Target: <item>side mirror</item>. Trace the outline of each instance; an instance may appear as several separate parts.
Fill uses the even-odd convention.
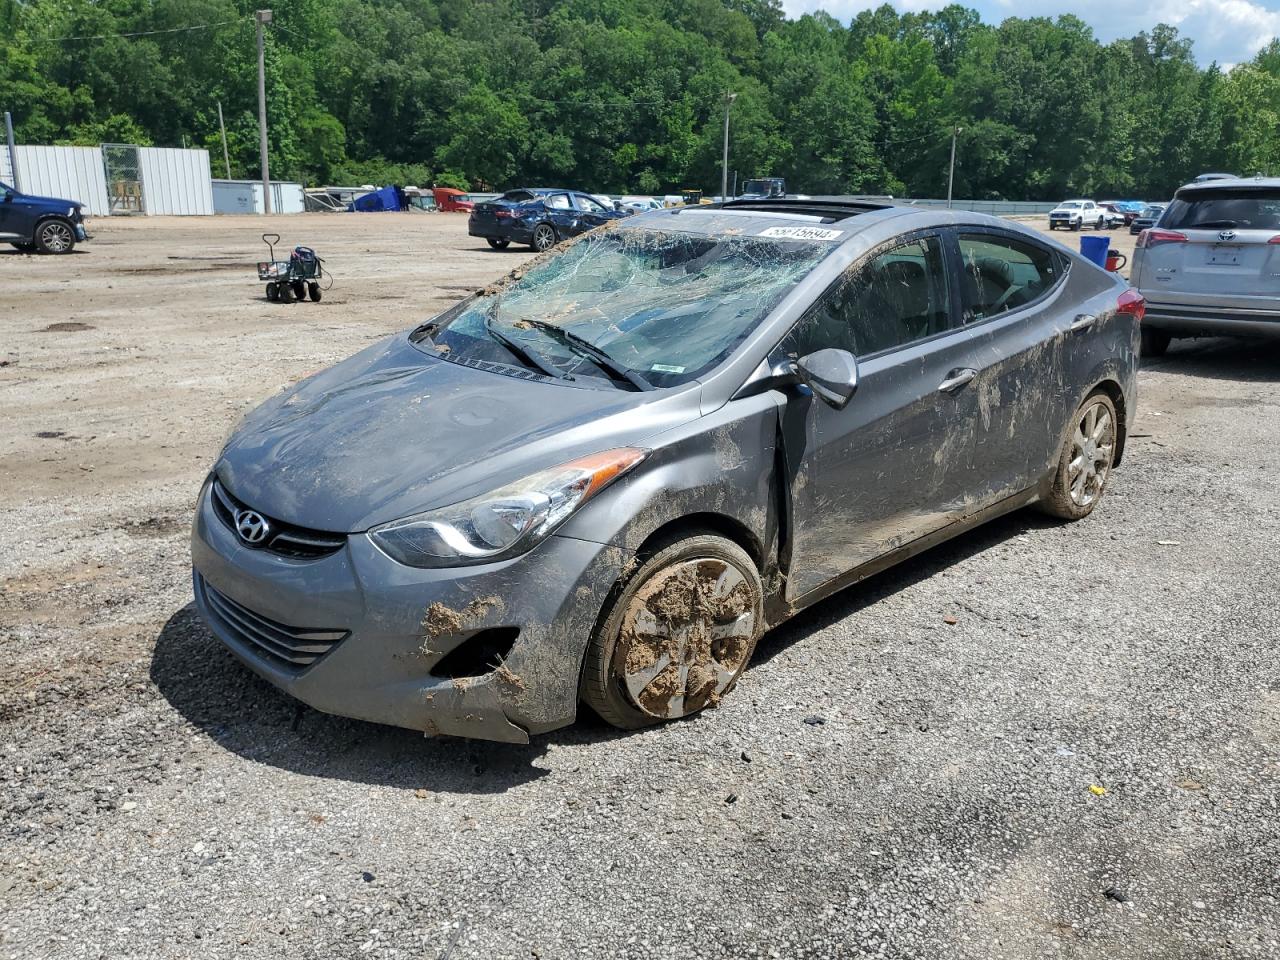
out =
[[[843,409],[849,402],[857,389],[858,379],[856,358],[848,351],[832,348],[825,348],[804,356],[797,362],[796,371],[800,381],[810,388],[822,401],[837,410]]]

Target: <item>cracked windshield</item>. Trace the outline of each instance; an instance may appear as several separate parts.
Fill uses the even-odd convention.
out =
[[[464,305],[434,333],[435,347],[449,357],[466,357],[522,366],[562,379],[593,378],[614,380],[628,389],[675,385],[695,378],[718,363],[835,245],[828,243],[772,239],[725,234],[712,236],[637,229],[622,229],[588,237],[527,269],[522,278]]]

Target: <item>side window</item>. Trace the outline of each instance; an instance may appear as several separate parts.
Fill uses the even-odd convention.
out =
[[[1062,273],[1061,261],[1053,252],[1039,245],[1010,237],[987,234],[960,234],[957,239],[963,265],[962,283],[965,323],[989,318],[1019,308],[1039,298],[1055,286]]]
[[[597,202],[591,198],[581,194],[577,194],[574,198],[578,211],[593,213],[599,213],[604,212],[604,208]]]
[[[786,352],[797,357],[827,347],[845,349],[860,357],[901,346],[940,333],[950,326],[947,274],[940,239],[931,235],[905,242],[853,267],[852,272],[826,292],[793,331],[785,345]]]
[[[563,194],[556,194],[546,198],[545,205],[550,209],[570,209],[570,203],[567,195]]]

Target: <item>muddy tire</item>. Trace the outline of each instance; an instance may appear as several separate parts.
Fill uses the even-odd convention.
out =
[[[1168,332],[1162,330],[1146,327],[1142,327],[1141,332],[1140,357],[1160,357],[1166,353],[1172,339]]]
[[[1057,466],[1050,480],[1048,490],[1039,503],[1041,510],[1051,516],[1073,521],[1087,517],[1102,499],[1114,463],[1119,429],[1119,421],[1114,403],[1106,393],[1100,390],[1089,395],[1074,415],[1068,428]]]
[[[714,534],[697,534],[659,544],[641,556],[642,563],[613,594],[587,650],[580,686],[581,697],[602,719],[619,728],[634,729],[693,714],[716,704],[731,690],[750,659],[763,624],[763,589],[757,568],[746,552],[733,542]]]

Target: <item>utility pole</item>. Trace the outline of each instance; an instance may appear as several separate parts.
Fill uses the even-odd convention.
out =
[[[257,34],[259,119],[260,135],[261,173],[263,192],[264,213],[268,215],[272,214],[271,186],[269,168],[265,81],[264,24],[272,22],[272,11],[268,9],[255,11]]]
[[[737,94],[726,90],[725,97],[725,106],[723,130],[722,179],[721,202],[728,200],[728,166],[729,144],[729,115],[731,105],[736,98]]]
[[[219,100],[217,105],[219,121],[224,157],[224,162],[226,173],[226,179],[231,180],[231,170],[229,162],[229,155],[222,106]]]
[[[21,190],[18,180],[18,170],[16,156],[16,145],[11,113],[6,110],[4,118],[7,147],[10,160],[11,176],[13,181],[12,185],[15,190]]]
[[[957,142],[958,134],[963,130],[959,125],[953,127],[953,133],[951,141],[951,146],[950,163],[948,181],[947,204],[948,209],[952,208],[953,188],[955,164]]]

